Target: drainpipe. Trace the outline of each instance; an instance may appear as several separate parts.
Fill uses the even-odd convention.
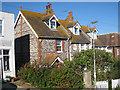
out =
[[[67,57],[69,60],[69,52],[68,49],[69,51],[69,47],[68,43],[70,39],[69,37],[67,40]]]

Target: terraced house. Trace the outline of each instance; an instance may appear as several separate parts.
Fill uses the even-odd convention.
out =
[[[120,42],[119,44],[120,40],[120,34],[118,33],[109,33],[107,34],[103,34],[96,36],[98,37],[95,44],[96,44],[96,48],[102,50],[106,50],[107,52],[111,52],[113,55],[113,57],[120,58]]]
[[[81,29],[81,25],[77,22],[79,21],[74,21],[74,19],[71,11],[69,14],[67,18],[66,16],[66,20],[59,20],[54,13],[54,12],[51,7],[51,4],[50,4],[46,6],[46,8],[45,13],[34,12],[30,11],[22,10],[20,7],[20,10],[16,20],[14,29],[15,33],[15,41],[16,61],[16,65],[24,64],[25,63],[31,61],[29,62],[33,62],[36,61],[41,63],[41,65],[50,65],[50,66],[54,65],[58,65],[59,63],[63,63],[66,58],[68,58],[71,60],[74,53],[79,52],[82,50],[85,50],[91,48],[89,44],[90,44],[90,37]]]

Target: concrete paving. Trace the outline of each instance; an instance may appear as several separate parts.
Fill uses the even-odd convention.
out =
[[[7,82],[2,84],[2,90],[30,90],[35,89],[36,90],[35,87],[34,87],[30,85],[28,84],[30,83],[21,82],[23,81],[17,80],[19,81],[11,82]]]

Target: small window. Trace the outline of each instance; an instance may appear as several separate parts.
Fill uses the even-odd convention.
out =
[[[77,50],[77,45],[75,43],[73,46],[73,50]]]
[[[0,20],[0,35],[2,35],[2,20]]]
[[[62,41],[60,40],[56,40],[56,42],[57,52],[61,52],[62,50]]]
[[[78,35],[78,28],[75,27],[75,34]]]
[[[56,29],[56,21],[55,20],[51,20],[51,29]]]
[[[84,50],[84,44],[81,44],[81,50]]]
[[[5,72],[7,70],[9,70],[9,50],[3,50],[3,58],[4,64],[4,68]]]
[[[119,49],[117,49],[117,55],[119,55]]]
[[[0,50],[0,55],[2,55],[2,50]]]

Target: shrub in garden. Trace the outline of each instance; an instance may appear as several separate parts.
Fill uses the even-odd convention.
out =
[[[73,71],[73,70],[63,66],[58,68],[55,67],[51,68],[43,67],[39,67],[39,65],[35,65],[25,64],[24,67],[22,67],[18,73],[19,80],[20,79],[21,79],[32,84],[34,86],[38,88],[55,88],[59,87],[68,88],[81,88],[85,87],[83,85],[83,80],[82,76],[80,76]]]

